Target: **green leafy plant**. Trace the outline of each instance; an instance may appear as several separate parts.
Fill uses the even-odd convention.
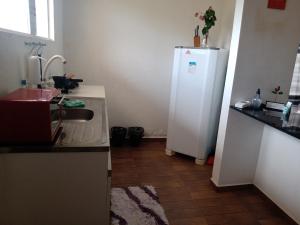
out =
[[[210,5],[209,9],[207,9],[204,15],[202,15],[198,12],[195,13],[195,17],[199,18],[200,20],[205,22],[205,24],[202,30],[202,34],[205,36],[207,36],[209,34],[209,30],[214,26],[215,26],[215,21],[217,21],[216,14],[212,7]]]

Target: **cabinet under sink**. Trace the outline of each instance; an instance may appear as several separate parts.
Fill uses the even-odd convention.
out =
[[[76,96],[66,96],[70,99],[78,99],[85,102],[85,108],[71,108],[53,109],[61,111],[51,111],[53,124],[59,120],[57,113],[61,113],[62,123],[63,128],[55,144],[50,146],[35,146],[7,147],[0,151],[0,199],[5,200],[0,202],[0,224],[23,225],[41,224],[46,225],[62,224],[91,225],[109,225],[111,172],[111,166],[108,121],[104,88],[100,86],[86,86],[81,89],[76,90]]]

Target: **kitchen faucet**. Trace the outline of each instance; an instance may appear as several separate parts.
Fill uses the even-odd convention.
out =
[[[55,55],[51,57],[47,62],[45,66],[44,70],[42,74],[43,74],[43,79],[46,81],[48,77],[47,76],[47,72],[49,68],[49,67],[54,60],[59,59],[60,59],[63,64],[66,64],[67,62],[65,58],[63,56],[59,55]]]

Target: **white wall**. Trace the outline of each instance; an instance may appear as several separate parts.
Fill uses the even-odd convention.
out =
[[[281,85],[285,94],[281,101],[286,101],[292,77],[296,54],[300,38],[300,28],[298,22],[300,18],[299,12],[300,8],[300,1],[296,0],[292,0],[288,1],[286,11],[267,9],[267,0],[239,0],[240,4],[244,3],[244,7],[237,54],[232,56],[235,60],[231,59],[236,63],[230,63],[225,87],[232,85],[232,89],[227,88],[225,93],[219,130],[216,158],[216,165],[213,172],[213,179],[216,184],[220,186],[230,185],[253,182],[262,134],[264,126],[256,122],[249,122],[250,119],[229,110],[229,106],[239,100],[248,99],[254,95],[257,88],[261,88],[263,99],[268,99],[273,100],[271,91],[277,84]],[[240,172],[240,167],[243,167],[244,177]],[[236,163],[231,163],[234,157]]]
[[[239,100],[253,97],[257,88],[261,87],[263,100],[275,100],[271,92],[276,86],[281,85],[284,95],[279,101],[286,102],[288,98],[295,62],[298,47],[300,40],[299,14],[300,2],[296,0],[292,0],[288,1],[286,10],[272,10],[267,8],[267,0],[246,1],[240,41],[240,45],[231,102],[233,103]]]
[[[286,102],[293,73],[297,47],[300,39],[300,28],[298,22],[300,18],[299,12],[300,8],[300,0],[287,0],[287,7],[285,11],[267,9],[267,0],[237,0],[237,6],[241,12],[236,14],[241,23],[235,21],[232,43],[224,95],[215,162],[212,179],[217,186],[227,186],[245,184],[255,184],[287,213],[298,222],[300,222],[299,200],[300,196],[299,188],[300,182],[299,178],[300,170],[299,140],[298,140],[253,119],[229,109],[229,106],[239,100],[250,98],[254,95],[256,88],[262,88],[263,99],[272,99],[271,89],[277,85],[281,85],[285,94],[281,100]],[[239,13],[243,13],[242,18]]]
[[[300,140],[290,136],[266,125],[264,128],[262,140],[260,148],[260,153],[255,176],[254,180],[254,184],[260,189],[294,219],[300,224],[300,150]]]
[[[11,33],[0,31],[0,95],[1,95],[18,88],[21,86],[21,79],[27,76],[27,66],[26,59],[30,53],[31,47],[26,47],[24,43],[25,41],[30,42],[35,41],[39,42],[40,41],[48,44],[45,48],[43,56],[47,58],[54,54],[63,54],[62,41],[62,4],[61,0],[54,0],[55,22],[55,42],[27,35]],[[51,67],[51,72],[55,73],[56,72],[61,73],[61,66],[56,64]]]
[[[86,84],[103,84],[106,88],[110,120],[110,125],[133,126],[144,126],[148,136],[162,136],[166,135],[168,116],[171,75],[174,46],[179,45],[191,46],[193,42],[193,32],[196,25],[194,14],[197,10],[205,11],[211,4],[215,9],[218,17],[217,26],[212,29],[209,41],[211,45],[228,46],[231,35],[231,29],[233,17],[232,11],[235,0],[227,0],[226,4],[220,0],[190,0],[186,1],[176,0],[155,0],[151,1],[143,0],[125,0],[121,1],[93,0],[85,1],[75,0],[64,0],[64,53],[69,63],[67,67],[68,72],[73,72],[84,79]]]
[[[230,51],[228,64],[225,84],[222,104],[220,118],[218,134],[216,149],[215,155],[215,159],[212,178],[212,179],[217,185],[220,178],[222,159],[226,133],[229,112],[233,85],[235,73],[236,68],[237,56],[239,50],[239,46],[240,34],[241,30],[244,7],[244,0],[237,0],[234,11],[234,18],[233,25],[231,42],[230,47]]]

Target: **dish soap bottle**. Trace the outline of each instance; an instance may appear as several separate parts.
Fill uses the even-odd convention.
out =
[[[259,110],[261,108],[262,102],[260,94],[261,94],[261,90],[259,89],[258,88],[255,96],[252,100],[251,103],[253,109],[255,110]]]

